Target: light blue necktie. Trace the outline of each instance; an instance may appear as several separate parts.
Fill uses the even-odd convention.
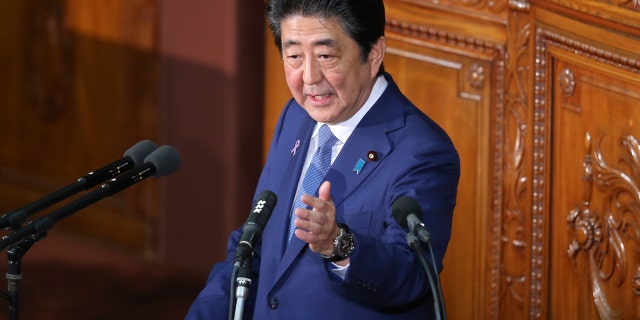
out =
[[[325,124],[320,127],[319,132],[318,147],[312,158],[303,180],[296,193],[290,214],[290,218],[287,242],[288,244],[294,234],[295,228],[294,221],[296,217],[294,212],[296,208],[307,206],[301,201],[301,196],[304,194],[316,195],[320,185],[324,178],[331,164],[332,147],[338,140],[332,133],[329,127]]]

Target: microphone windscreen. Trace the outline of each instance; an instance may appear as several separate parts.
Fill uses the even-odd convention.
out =
[[[181,160],[180,156],[177,150],[173,147],[169,145],[163,145],[155,150],[144,159],[144,162],[153,164],[155,168],[155,172],[153,176],[157,178],[170,174],[174,172],[179,168]]]
[[[139,166],[143,164],[146,157],[159,147],[154,141],[148,140],[142,140],[137,143],[124,152],[123,157],[130,157],[133,161],[135,166]]]
[[[265,226],[272,213],[273,209],[277,203],[277,196],[272,191],[268,190],[263,190],[259,195],[256,202],[263,200],[264,202],[264,207],[257,219],[257,224],[261,227]]]
[[[397,223],[404,227],[408,227],[407,219],[410,214],[414,214],[421,217],[421,208],[418,202],[414,199],[410,197],[406,196],[402,196],[395,201],[392,206],[392,213]]]

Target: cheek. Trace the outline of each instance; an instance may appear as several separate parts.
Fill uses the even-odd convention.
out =
[[[297,71],[285,68],[285,75],[286,81],[288,86],[294,95],[297,91],[300,91],[302,87],[302,79],[300,75]]]

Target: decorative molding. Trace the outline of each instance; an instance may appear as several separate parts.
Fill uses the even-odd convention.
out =
[[[529,0],[509,0],[509,7],[514,10],[523,11],[527,11],[527,13],[530,9],[530,7]]]
[[[526,318],[527,305],[531,305],[531,310],[538,310],[540,302],[526,301],[531,291],[539,290],[541,286],[533,284],[527,266],[532,261],[540,261],[531,246],[533,239],[529,237],[530,226],[536,229],[535,220],[528,215],[528,197],[532,190],[528,190],[531,180],[529,170],[531,158],[525,157],[529,146],[526,141],[531,133],[527,88],[531,77],[529,49],[531,30],[527,13],[511,12],[508,21],[508,39],[506,55],[505,82],[505,117],[504,121],[505,133],[505,143],[503,152],[504,168],[503,189],[506,195],[503,202],[504,210],[501,225],[500,306],[500,314],[509,314],[513,318]],[[541,293],[535,292],[534,296],[539,297]],[[534,259],[529,259],[531,254]]]
[[[632,280],[632,288],[634,295],[639,296],[640,296],[640,269],[638,269],[633,279]]]
[[[564,68],[558,77],[560,87],[562,91],[566,97],[569,97],[573,95],[575,91],[576,82],[575,81],[575,77],[571,69],[567,68]]]
[[[640,59],[628,55],[624,55],[620,53],[609,51],[602,48],[591,45],[550,30],[542,28],[538,28],[537,33],[546,44],[554,46],[566,51],[609,65],[625,70],[640,74]]]
[[[470,8],[476,10],[480,9],[481,10],[486,8],[489,12],[498,13],[504,12],[509,8],[528,6],[528,0],[470,0],[472,1],[464,0],[432,0],[428,1],[424,0],[401,0],[403,1],[429,7],[447,7]]]
[[[606,0],[604,1],[610,2],[616,5],[632,9],[637,11],[640,10],[640,0]]]
[[[476,89],[482,89],[484,86],[486,78],[485,72],[484,68],[480,65],[476,63],[475,63],[470,66],[470,67],[467,74],[467,82],[468,80],[470,86]]]
[[[467,50],[471,50],[486,53],[493,53],[499,50],[498,45],[492,42],[483,40],[476,38],[457,34],[427,26],[407,22],[395,19],[387,19],[386,24],[386,31],[391,32],[425,41],[438,43],[439,45],[452,46],[458,47]]]
[[[496,101],[495,110],[495,130],[494,175],[493,206],[494,210],[492,218],[490,264],[490,280],[489,319],[498,319],[500,314],[500,298],[501,294],[500,289],[500,283],[502,275],[501,260],[502,221],[504,197],[503,186],[505,166],[505,161],[503,157],[506,144],[504,122],[505,124],[505,81],[506,49],[502,48],[496,52],[495,67],[494,73],[496,78],[495,85],[495,97]]]

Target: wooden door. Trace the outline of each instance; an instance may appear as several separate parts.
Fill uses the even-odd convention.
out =
[[[640,78],[637,74],[603,63],[589,60],[549,46],[551,63],[553,135],[552,142],[553,147],[551,167],[550,247],[551,275],[549,300],[550,314],[554,319],[637,319],[640,315],[640,131],[638,125],[640,118]]]
[[[547,183],[544,200],[545,239],[548,249],[548,288],[546,300],[549,319],[638,319],[640,315],[640,131],[638,124],[640,116],[640,41],[635,37],[571,17],[558,15],[558,11],[539,8],[534,13],[538,22],[536,33],[536,93],[536,113],[540,114],[540,124],[546,133],[536,138],[551,151],[541,156]]]

